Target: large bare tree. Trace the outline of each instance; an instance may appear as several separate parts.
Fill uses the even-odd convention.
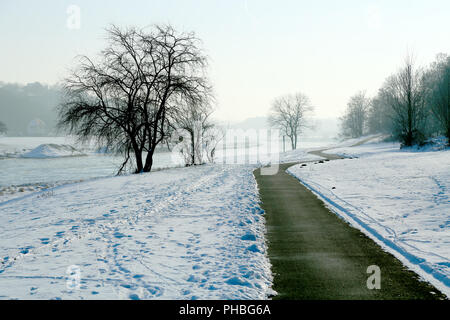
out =
[[[160,26],[156,25],[149,30],[132,27],[124,29],[114,26],[107,29],[108,46],[100,54],[97,62],[84,55],[79,58],[79,63],[72,73],[63,83],[65,95],[64,101],[59,107],[59,126],[68,129],[69,133],[76,135],[82,141],[94,139],[100,144],[124,156],[124,160],[119,173],[126,167],[132,157],[135,161],[135,172],[149,172],[153,164],[153,155],[158,144],[165,139],[170,120],[168,116],[171,109],[175,109],[180,101],[188,100],[193,101],[199,100],[210,87],[205,74],[206,58],[202,52],[199,39],[192,33],[179,33],[170,26]]]
[[[277,98],[273,101],[268,120],[271,126],[275,127],[281,130],[282,134],[287,136],[291,142],[291,146],[293,150],[297,148],[298,138],[303,129],[308,126],[308,117],[314,109],[310,102],[309,98],[304,94],[299,92],[295,94],[287,95]]]

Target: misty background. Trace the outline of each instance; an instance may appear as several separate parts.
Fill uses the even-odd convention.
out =
[[[422,1],[386,1],[382,0],[360,1],[301,1],[287,0],[279,2],[264,0],[207,1],[203,0],[137,1],[128,2],[71,0],[55,1],[36,1],[0,1],[0,31],[2,42],[0,54],[1,85],[0,118],[8,127],[8,135],[53,135],[55,116],[52,111],[58,96],[56,85],[63,79],[74,62],[74,57],[79,54],[95,56],[104,44],[105,28],[110,24],[148,26],[155,23],[172,23],[178,30],[193,31],[201,38],[210,61],[209,72],[217,98],[217,110],[213,116],[223,123],[233,125],[243,122],[243,126],[253,123],[258,126],[265,121],[259,118],[267,114],[275,97],[300,90],[309,96],[315,108],[314,115],[318,134],[336,135],[338,118],[343,115],[349,97],[359,90],[366,90],[368,96],[374,96],[387,76],[398,68],[409,49],[416,54],[418,65],[428,65],[439,52],[450,52],[448,15],[450,3],[444,0]],[[78,28],[68,28],[71,6],[79,7],[80,23]]]
[[[37,82],[29,83],[25,85],[13,83],[6,83],[0,82],[0,120],[7,125],[7,131],[6,136],[15,137],[22,137],[26,136],[35,137],[57,136],[63,134],[56,129],[57,114],[55,109],[61,98],[61,93],[60,88],[56,85],[49,85]],[[307,140],[329,140],[337,137],[339,127],[337,118],[330,117],[328,118],[314,118],[310,126],[302,136]],[[252,117],[239,121],[221,121],[220,124],[225,127],[247,129],[267,129],[269,125],[265,116]]]

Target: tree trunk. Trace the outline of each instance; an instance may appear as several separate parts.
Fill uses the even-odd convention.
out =
[[[152,151],[147,153],[145,164],[144,169],[143,167],[143,172],[150,172],[152,167],[153,161],[153,148]]]
[[[195,150],[196,152],[195,147],[194,132],[192,131],[190,131],[191,139],[191,163],[192,161],[191,165],[195,165]]]
[[[298,136],[296,132],[294,135],[294,151],[297,147]]]
[[[136,150],[136,149],[134,150],[136,161],[136,169],[135,173],[141,173],[143,170],[142,153],[140,150]]]

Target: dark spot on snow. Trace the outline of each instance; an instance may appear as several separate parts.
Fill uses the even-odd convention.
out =
[[[199,282],[200,280],[199,278],[193,275],[192,275],[186,280],[189,282]]]
[[[116,238],[120,238],[118,239],[125,237],[125,235],[124,234],[119,232],[116,232],[112,235]]]
[[[241,237],[241,240],[252,241],[256,241],[256,236],[252,234],[248,233],[250,234],[247,234]]]
[[[140,300],[139,296],[135,294],[131,294],[130,296],[129,294],[129,298],[132,300]]]
[[[247,248],[248,251],[255,252],[260,252],[260,250],[256,244],[252,245]]]
[[[237,277],[233,277],[224,282],[230,285],[238,285],[243,286],[252,287],[252,286],[249,282],[242,280]]]

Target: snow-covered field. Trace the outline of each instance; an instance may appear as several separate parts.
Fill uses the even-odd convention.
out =
[[[353,225],[362,230],[389,252],[393,254],[409,267],[450,297],[450,150],[430,152],[417,152],[417,150],[399,150],[399,143],[369,143],[350,148],[348,144],[325,152],[334,153],[356,158],[332,161],[323,163],[309,164],[305,167],[293,166],[288,171],[314,192],[335,212]]]
[[[63,144],[42,144],[37,147],[33,149],[22,154],[21,153],[21,157],[26,158],[36,158],[41,159],[50,158],[67,157],[86,156],[86,155],[72,146]]]
[[[18,298],[48,299],[264,299],[274,293],[271,289],[272,277],[266,252],[264,215],[259,203],[257,187],[252,172],[257,165],[207,165],[185,168],[177,168],[145,174],[114,177],[98,177],[114,167],[114,162],[107,163],[108,156],[87,152],[88,156],[41,159],[25,159],[20,155],[44,143],[69,144],[65,139],[44,141],[40,138],[32,143],[24,140],[22,145],[17,141],[1,147],[14,155],[0,160],[1,185],[48,179],[45,186],[0,198],[0,299]],[[336,144],[329,152],[354,158],[292,167],[288,170],[327,203],[332,210],[363,231],[408,266],[450,296],[450,150],[431,152],[403,151],[394,143],[371,143],[350,147],[366,138]],[[280,162],[309,161],[321,158],[307,153],[313,146],[280,154]],[[67,184],[63,178],[81,178],[86,181]],[[15,143],[20,150],[10,147]],[[373,136],[372,141],[381,140]]]
[[[99,151],[95,145],[77,145],[74,139],[69,137],[0,137],[0,202],[58,185],[82,180],[115,175],[123,160],[121,157]],[[154,156],[154,169],[176,167],[181,165],[180,161],[174,161],[171,152],[157,152]]]
[[[172,169],[146,174],[96,179],[76,184],[61,186],[47,191],[0,203],[0,298],[65,299],[119,299],[265,299],[271,292],[271,275],[264,237],[265,229],[263,212],[259,205],[258,193],[251,166],[228,166],[206,165],[196,167]],[[80,284],[77,289],[76,275],[80,275]]]

